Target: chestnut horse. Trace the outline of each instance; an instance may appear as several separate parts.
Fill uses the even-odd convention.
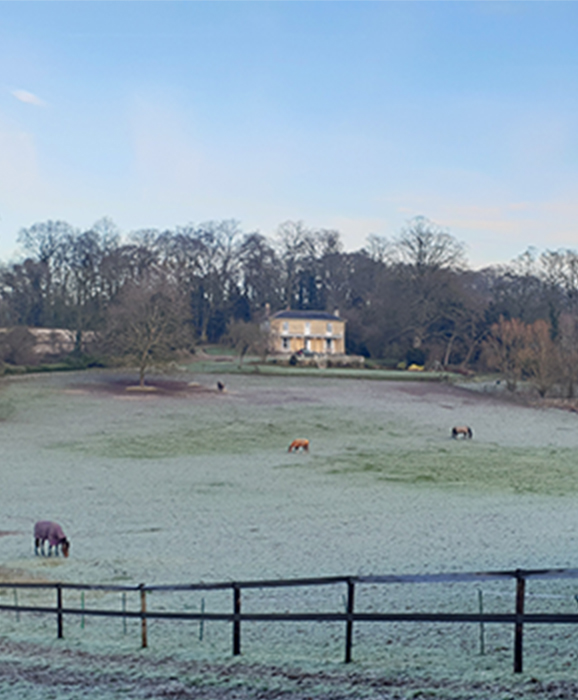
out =
[[[457,426],[452,428],[452,432],[451,434],[452,438],[457,439],[461,434],[464,438],[471,439],[473,436],[473,432],[469,426]]]
[[[309,452],[309,439],[296,439],[291,443],[289,447],[288,452],[292,452],[293,451],[297,452],[300,447],[304,452]]]

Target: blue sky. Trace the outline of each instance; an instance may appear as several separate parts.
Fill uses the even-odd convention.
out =
[[[368,234],[395,237],[413,216],[424,215],[465,243],[473,267],[510,260],[531,245],[539,249],[578,248],[578,3],[569,2],[86,2],[0,2],[0,260],[14,256],[19,228],[50,219],[62,219],[82,229],[107,215],[125,232],[145,227],[167,228],[215,219],[237,219],[243,229],[272,236],[283,220],[302,220],[307,226],[340,229],[347,250],[362,247]]]

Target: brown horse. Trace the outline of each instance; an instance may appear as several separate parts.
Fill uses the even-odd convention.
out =
[[[461,434],[464,438],[471,439],[473,436],[473,432],[469,426],[457,426],[452,428],[451,434],[452,438],[457,439]]]
[[[48,556],[50,556],[53,547],[57,556],[59,547],[60,547],[64,558],[69,556],[70,541],[66,538],[60,525],[54,522],[48,521],[38,521],[34,527],[34,534],[35,554],[40,554],[44,555],[44,543],[48,540]]]
[[[300,447],[304,452],[309,452],[309,439],[296,439],[291,443],[289,447],[288,452],[292,452],[293,451],[297,452]]]

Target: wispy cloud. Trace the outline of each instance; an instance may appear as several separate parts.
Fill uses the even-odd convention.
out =
[[[21,89],[17,89],[12,91],[12,95],[21,102],[35,106],[41,107],[46,105],[46,102],[34,94],[26,90]]]

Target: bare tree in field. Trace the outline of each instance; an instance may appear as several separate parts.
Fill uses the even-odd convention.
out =
[[[239,367],[241,367],[244,358],[247,353],[254,353],[264,357],[267,353],[269,339],[268,333],[263,330],[259,324],[252,322],[250,323],[240,320],[230,322],[227,336],[230,344],[237,351],[239,358]]]
[[[189,320],[186,311],[186,307],[176,287],[161,277],[149,277],[138,282],[131,282],[126,285],[108,311],[105,338],[105,346],[107,350],[137,365],[139,372],[139,385],[144,386],[146,372],[154,360],[167,360],[180,350],[190,349],[191,345]]]

